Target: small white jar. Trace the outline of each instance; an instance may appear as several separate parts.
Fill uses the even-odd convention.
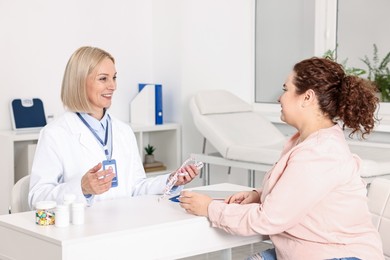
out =
[[[35,213],[36,219],[36,224],[43,226],[54,225],[55,223],[55,212],[56,202],[54,201],[39,201],[41,202],[37,202],[35,206],[36,210],[36,215]]]
[[[56,227],[65,227],[69,226],[69,206],[67,205],[58,205],[55,210],[55,215],[56,219],[55,224]]]
[[[85,207],[84,203],[76,203],[76,202],[71,204],[71,208],[72,208],[71,212],[71,216],[72,222],[74,225],[80,225],[84,224],[85,212]]]

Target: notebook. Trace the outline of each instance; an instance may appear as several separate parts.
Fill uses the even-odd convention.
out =
[[[43,103],[39,98],[35,98],[31,99],[13,99],[10,104],[11,117],[13,130],[18,131],[38,131],[46,125],[46,119],[44,110]]]

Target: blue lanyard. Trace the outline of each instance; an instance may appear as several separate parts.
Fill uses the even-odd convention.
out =
[[[76,112],[77,115],[81,120],[88,128],[90,131],[100,143],[102,146],[104,150],[107,160],[110,160],[112,155],[112,151],[113,149],[112,145],[113,145],[111,140],[111,152],[111,153],[109,153],[107,145],[108,137],[108,128],[110,128],[111,132],[111,139],[112,137],[112,128],[110,122],[111,124],[111,119],[109,115],[108,116],[107,114],[108,118],[106,122],[107,124],[105,134],[105,138],[104,143],[101,139],[92,128],[88,123],[81,115],[80,113]]]

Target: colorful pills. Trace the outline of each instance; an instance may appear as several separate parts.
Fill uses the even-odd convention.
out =
[[[54,225],[55,223],[55,214],[56,202],[54,201],[40,201],[42,202],[37,202],[35,207],[36,209],[36,224],[43,226]]]

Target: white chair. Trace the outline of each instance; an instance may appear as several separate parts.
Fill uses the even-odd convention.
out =
[[[10,213],[14,213],[28,211],[30,210],[28,202],[29,185],[30,179],[30,175],[29,175],[22,177],[14,186],[12,190],[11,201],[11,205],[9,211]]]
[[[365,141],[352,141],[348,139],[347,140],[352,153],[359,155],[362,160],[362,164],[360,176],[369,184],[373,179],[378,178],[383,178],[390,179],[390,145],[385,143],[377,143]]]
[[[370,211],[373,214],[372,218],[374,226],[378,229],[382,240],[384,254],[386,260],[390,260],[390,180],[382,178],[375,178],[371,183],[369,188],[368,197],[368,203]]]

